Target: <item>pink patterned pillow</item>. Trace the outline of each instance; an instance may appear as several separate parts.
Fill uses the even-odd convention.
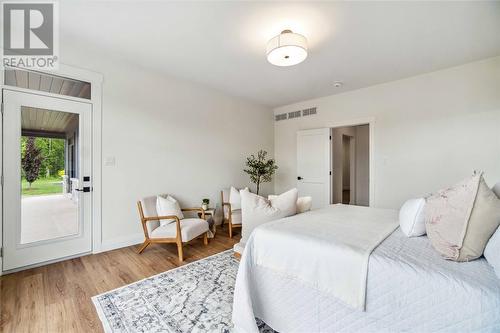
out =
[[[467,261],[475,259],[482,255],[487,242],[500,223],[500,201],[486,184],[480,172],[450,188],[442,190],[428,197],[424,210],[424,214],[427,234],[434,248],[447,259],[458,261]]]

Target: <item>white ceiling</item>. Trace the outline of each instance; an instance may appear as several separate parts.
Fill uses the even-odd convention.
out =
[[[112,54],[148,68],[152,68],[168,75],[204,84],[232,95],[243,97],[265,105],[274,106],[355,89],[453,66],[493,56],[500,55],[500,2],[249,2],[176,2],[116,1],[110,2],[60,1],[61,47],[63,52],[65,40],[78,41],[82,48],[99,49],[105,54]],[[285,68],[274,67],[265,60],[266,41],[287,27],[304,35],[309,39],[309,56],[301,65]],[[338,80],[345,82],[343,88],[335,88],[332,83]]]

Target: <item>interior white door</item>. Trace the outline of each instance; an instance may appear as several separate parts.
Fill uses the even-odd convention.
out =
[[[297,132],[297,185],[300,196],[312,196],[313,208],[320,208],[330,204],[331,176],[331,128],[320,128],[322,129],[302,130]]]
[[[4,200],[3,219],[3,270],[6,271],[90,252],[92,247],[91,225],[91,188],[91,128],[92,106],[88,103],[36,94],[3,89],[2,93],[4,106],[3,125],[3,171],[4,179],[3,196]],[[53,166],[57,159],[61,170],[51,174],[49,166]],[[29,183],[37,172],[29,171],[36,169],[33,164],[41,164],[37,179]]]

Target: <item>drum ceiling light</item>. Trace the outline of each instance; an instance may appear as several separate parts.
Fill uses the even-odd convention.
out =
[[[307,56],[307,41],[306,37],[300,34],[294,33],[290,30],[283,30],[280,34],[272,38],[267,45],[267,60],[272,64],[278,66],[290,66],[298,64],[305,60]]]

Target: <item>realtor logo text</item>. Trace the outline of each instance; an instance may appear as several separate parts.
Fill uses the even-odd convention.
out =
[[[3,30],[2,39],[3,51],[2,66],[21,67],[29,69],[57,69],[58,63],[58,19],[57,4],[53,2],[38,2],[34,3],[20,2],[4,2],[2,6]]]

